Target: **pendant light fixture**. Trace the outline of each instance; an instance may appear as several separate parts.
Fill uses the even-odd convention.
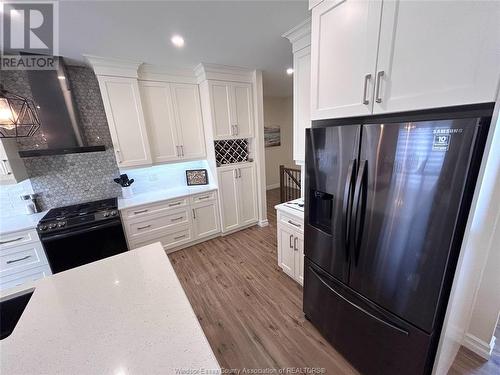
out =
[[[4,89],[3,85],[0,85],[0,138],[19,138],[32,136],[40,127],[40,122],[36,105],[33,101],[18,95],[12,93]]]

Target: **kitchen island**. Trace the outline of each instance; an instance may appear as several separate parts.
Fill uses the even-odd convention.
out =
[[[15,329],[10,336],[0,341],[0,374],[109,374],[116,375],[139,374],[150,374],[201,373],[220,373],[220,367],[170,263],[161,245],[156,243],[147,246],[66,271],[40,280],[33,284],[35,290]]]

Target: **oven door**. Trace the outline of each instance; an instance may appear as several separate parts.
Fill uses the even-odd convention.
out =
[[[55,234],[43,236],[41,240],[47,256],[50,267],[53,273],[57,273],[111,256],[127,251],[128,249],[122,226],[121,221],[118,219],[97,224],[71,229],[67,231]]]

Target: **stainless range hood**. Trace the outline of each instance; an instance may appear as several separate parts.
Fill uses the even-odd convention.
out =
[[[62,154],[104,151],[105,145],[90,145],[83,132],[72,92],[71,87],[62,58],[59,58],[58,70],[28,70],[27,74],[33,98],[37,106],[41,122],[41,126],[36,137],[43,133],[43,146],[32,150],[24,150],[19,152],[21,157],[27,157]]]

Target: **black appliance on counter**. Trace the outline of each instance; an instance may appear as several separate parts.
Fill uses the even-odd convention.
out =
[[[127,251],[128,249],[117,205],[117,198],[96,201],[51,209],[38,223],[37,230],[47,256],[50,267],[53,273],[57,273],[111,256]]]
[[[431,372],[476,181],[493,108],[493,103],[402,114],[356,118],[313,121],[312,128],[306,130],[305,233],[304,311],[306,316],[346,359],[364,374],[426,374]]]

